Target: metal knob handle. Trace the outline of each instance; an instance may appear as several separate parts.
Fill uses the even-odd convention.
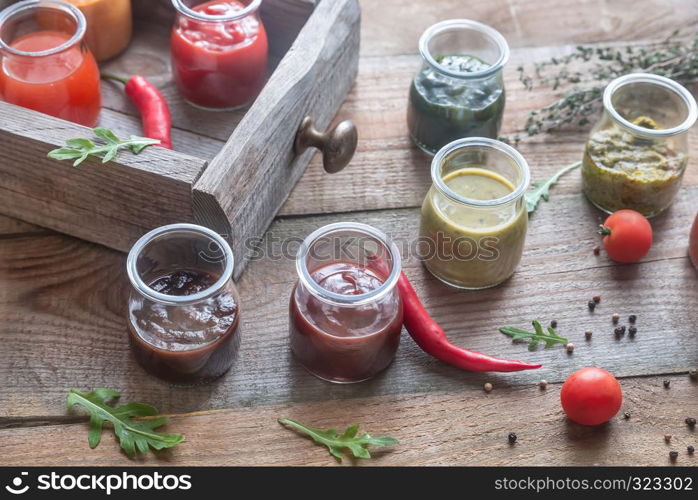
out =
[[[331,129],[322,133],[315,128],[311,117],[305,117],[298,130],[295,140],[294,147],[297,154],[302,154],[308,147],[314,147],[322,151],[324,169],[329,173],[335,173],[341,171],[350,162],[356,149],[358,138],[356,126],[349,120],[344,120]]]

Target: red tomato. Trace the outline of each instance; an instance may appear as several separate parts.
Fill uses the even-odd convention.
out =
[[[604,236],[603,241],[604,247],[610,258],[618,262],[625,263],[636,262],[646,255],[652,244],[652,228],[648,220],[641,214],[633,210],[623,209],[616,212],[609,216],[601,227],[600,232]]]
[[[597,425],[607,421],[617,414],[622,404],[622,393],[620,385],[614,376],[607,371],[597,367],[588,367],[579,370],[570,375],[563,384],[560,395],[563,408],[568,417],[575,422],[584,425]]]

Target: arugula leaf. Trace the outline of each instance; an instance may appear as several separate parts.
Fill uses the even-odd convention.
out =
[[[130,149],[134,154],[138,154],[145,148],[152,145],[161,144],[159,140],[131,135],[128,139],[124,140],[120,139],[112,130],[98,127],[93,129],[94,134],[105,142],[103,145],[97,144],[90,140],[85,138],[71,138],[66,141],[66,147],[52,150],[46,155],[50,158],[58,160],[68,160],[75,159],[73,166],[77,166],[89,157],[90,155],[98,157],[102,155],[102,163],[106,163],[114,159],[120,150],[126,148]]]
[[[547,334],[543,329],[539,321],[535,320],[531,322],[534,328],[534,332],[527,331],[516,327],[504,327],[500,328],[500,332],[505,334],[511,336],[513,341],[529,340],[528,347],[529,351],[533,351],[539,346],[540,342],[544,342],[544,347],[549,348],[556,344],[567,344],[569,340],[558,335],[552,327],[547,327]]]
[[[524,197],[526,203],[527,211],[529,215],[535,211],[539,204],[541,199],[548,201],[550,195],[549,191],[551,187],[555,185],[564,174],[580,166],[582,161],[578,161],[564,167],[554,174],[551,178],[544,182],[539,181],[531,183],[532,189],[525,193]]]
[[[279,418],[278,421],[281,425],[287,426],[300,433],[308,436],[317,444],[328,448],[329,453],[341,463],[343,457],[342,450],[348,449],[356,458],[372,458],[367,448],[369,445],[382,447],[391,446],[397,444],[398,440],[388,436],[380,437],[373,437],[366,433],[357,436],[359,428],[359,424],[352,425],[346,429],[341,436],[336,429],[331,429],[323,430],[305,425],[295,420],[284,418]]]
[[[173,447],[184,440],[184,436],[180,434],[174,434],[160,433],[155,430],[167,422],[168,418],[164,417],[147,420],[132,420],[132,417],[146,417],[158,415],[158,410],[152,406],[144,403],[133,402],[116,407],[111,406],[106,403],[119,398],[119,393],[113,389],[103,388],[98,388],[88,393],[84,393],[76,389],[70,389],[67,399],[67,404],[69,409],[79,404],[90,413],[88,439],[89,447],[93,449],[100,443],[104,421],[110,422],[124,452],[130,457],[134,457],[137,452],[145,454],[152,448],[156,450]]]

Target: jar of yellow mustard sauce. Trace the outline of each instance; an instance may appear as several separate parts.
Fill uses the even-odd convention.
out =
[[[426,267],[435,277],[454,287],[468,289],[488,288],[500,284],[513,274],[522,256],[527,228],[527,214],[524,197],[530,181],[530,172],[525,159],[514,149],[499,141],[487,138],[466,138],[454,141],[443,147],[433,159],[431,172],[433,185],[423,202],[420,229],[420,247],[427,245],[427,251],[422,250],[421,256]]]

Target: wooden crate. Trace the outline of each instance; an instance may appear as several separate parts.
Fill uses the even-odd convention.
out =
[[[215,112],[199,110],[185,103],[175,89],[169,70],[169,36],[175,13],[169,0],[134,0],[134,37],[126,52],[101,66],[108,71],[124,75],[143,74],[161,89],[172,110],[174,151],[150,147],[137,156],[125,152],[108,165],[92,159],[75,168],[69,163],[47,159],[46,153],[73,137],[93,137],[90,129],[0,101],[0,211],[5,214],[126,252],[141,235],[155,227],[174,222],[194,222],[210,227],[228,238],[236,257],[235,277],[241,273],[248,257],[245,242],[262,236],[311,159],[313,149],[297,155],[292,144],[303,118],[309,115],[321,130],[329,124],[355,80],[358,65],[360,10],[356,0],[263,0],[260,11],[270,39],[270,74],[267,84],[251,107],[240,112]],[[100,124],[124,135],[141,133],[139,116],[116,83],[102,82],[104,106]],[[10,4],[0,0],[0,8]]]

